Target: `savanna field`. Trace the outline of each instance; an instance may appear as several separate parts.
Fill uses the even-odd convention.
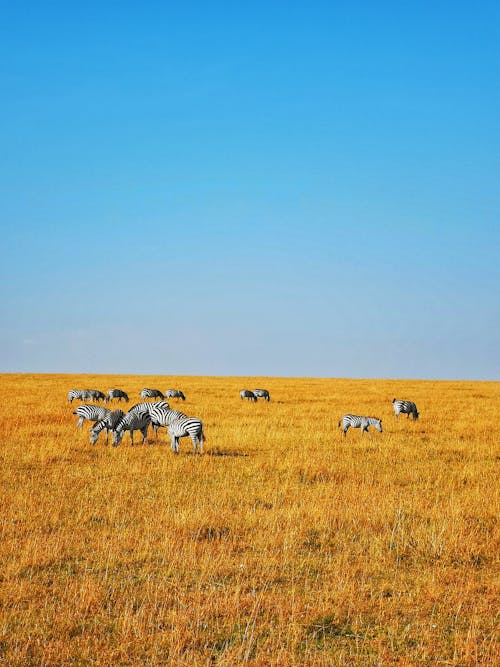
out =
[[[498,638],[498,474],[500,430],[500,383],[423,381],[74,375],[1,375],[0,379],[1,477],[0,665],[13,666],[70,666],[251,665],[255,666],[372,665],[499,665]],[[112,404],[125,410],[139,401],[142,387],[183,389],[187,401],[169,400],[171,406],[204,421],[206,440],[204,455],[193,455],[191,441],[182,439],[179,456],[172,453],[165,428],[156,442],[150,429],[147,444],[131,446],[129,432],[118,447],[105,446],[103,433],[95,446],[89,445],[89,422],[77,431],[76,402],[67,403],[70,388],[106,390],[112,386],[130,394],[130,404]],[[337,423],[344,412],[380,416],[385,432],[362,436],[352,428],[344,439]],[[393,397],[416,401],[421,419],[393,418]],[[272,401],[254,404],[239,399],[240,389],[268,388]]]

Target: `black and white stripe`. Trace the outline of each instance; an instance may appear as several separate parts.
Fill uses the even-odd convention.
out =
[[[243,390],[241,391],[240,392],[240,397],[242,400],[245,399],[255,402],[257,402],[257,398],[253,391],[247,390]]]
[[[343,432],[345,437],[349,428],[361,428],[361,435],[363,435],[365,431],[368,432],[368,428],[372,426],[380,432],[382,432],[382,420],[374,417],[367,417],[350,414],[345,414],[338,423],[339,428],[342,425]]]
[[[253,393],[257,398],[264,398],[268,403],[270,400],[270,395],[268,390],[264,389],[255,389],[254,388]]]
[[[87,420],[95,422],[103,420],[111,412],[108,409],[100,406],[91,405],[87,404],[83,404],[76,409],[72,414],[78,415],[79,419],[77,423],[77,428],[82,426],[83,422]]]
[[[91,398],[91,400],[99,401],[101,400],[105,401],[106,397],[104,393],[99,390],[93,389],[89,389],[91,390],[85,390],[85,394]]]
[[[179,450],[179,438],[190,436],[194,447],[194,453],[196,454],[199,446],[200,453],[203,453],[203,446],[205,439],[202,421],[196,418],[185,417],[172,421],[168,427],[168,432],[171,439],[171,448],[177,454]]]
[[[68,392],[68,401],[71,402],[76,399],[77,400],[83,400],[82,398],[83,390],[73,389]]]
[[[163,399],[165,398],[163,394],[160,390],[157,389],[143,388],[140,394],[142,399],[151,398],[158,398]]]
[[[93,446],[97,442],[100,432],[105,429],[106,431],[106,446],[108,443],[108,436],[109,432],[113,430],[124,415],[124,411],[118,409],[109,413],[104,419],[99,421],[91,428],[90,435],[90,442]]]
[[[165,393],[165,398],[179,398],[185,401],[185,396],[182,391],[173,389],[167,389]]]
[[[160,427],[168,427],[174,420],[187,417],[187,415],[177,410],[172,410],[167,407],[162,406],[158,404],[148,404],[151,406],[149,410],[152,426],[156,436]]]
[[[111,400],[117,399],[119,403],[123,398],[127,403],[129,402],[129,398],[127,394],[123,391],[119,389],[115,389],[113,388],[108,390],[106,398],[106,402],[113,401]]]
[[[146,440],[148,428],[151,422],[151,418],[148,410],[142,411],[130,411],[121,417],[114,427],[113,430],[113,446],[118,446],[123,438],[125,431],[129,431],[132,445],[134,444],[133,434],[135,430],[140,430],[143,436],[142,443],[143,445]]]
[[[399,414],[407,414],[408,419],[411,413],[413,420],[418,419],[419,413],[416,406],[414,402],[410,401],[402,400],[398,400],[394,398],[392,402],[393,407],[396,419]]]

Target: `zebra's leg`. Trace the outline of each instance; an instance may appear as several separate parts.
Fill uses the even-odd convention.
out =
[[[131,443],[132,447],[134,445],[134,441],[133,437],[134,431],[133,429],[130,429],[130,435]]]
[[[178,442],[178,438],[175,436],[171,436],[171,447],[172,451],[176,454],[178,454],[179,448]]]
[[[144,444],[146,442],[148,426],[147,424],[146,426],[141,429],[140,429],[143,436],[142,444]]]
[[[350,425],[348,423],[343,429],[343,434],[345,438]]]
[[[84,420],[85,418],[81,416],[80,416],[76,426],[78,427],[76,428],[81,428]]]

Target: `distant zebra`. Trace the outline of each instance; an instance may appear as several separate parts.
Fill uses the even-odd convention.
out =
[[[129,398],[127,394],[123,391],[119,389],[109,389],[105,400],[107,402],[111,401],[117,398],[119,403],[123,398],[127,403],[129,402]]]
[[[140,394],[142,399],[151,398],[159,398],[164,399],[165,397],[161,391],[156,389],[144,388],[141,392]]]
[[[264,398],[266,402],[270,402],[270,395],[268,390],[262,389],[255,389],[254,388],[253,393],[257,398]]]
[[[177,454],[179,450],[179,438],[189,436],[193,443],[195,455],[196,454],[199,446],[200,454],[203,454],[203,446],[205,439],[202,421],[196,418],[184,417],[174,420],[168,427],[168,432],[171,439],[171,449]]]
[[[106,408],[102,407],[93,405],[83,404],[76,409],[72,414],[78,415],[79,419],[77,423],[77,428],[81,427],[84,421],[87,420],[95,422],[103,420],[111,411]]]
[[[105,401],[106,399],[106,395],[102,392],[98,390],[92,389],[88,390],[85,390],[85,392],[83,392],[93,400],[97,401],[101,400]]]
[[[372,426],[382,433],[382,420],[374,417],[367,417],[348,414],[342,417],[338,423],[338,427],[342,426],[344,436],[345,438],[347,432],[350,427],[355,428],[361,428],[361,435],[363,435],[365,431],[368,432],[368,428]]]
[[[397,400],[394,398],[392,402],[396,419],[400,413],[407,414],[408,419],[411,413],[413,420],[419,419],[419,413],[416,406],[414,402],[403,400]]]
[[[123,438],[124,433],[127,429],[130,433],[131,441],[132,446],[134,443],[133,436],[134,430],[140,430],[143,436],[142,445],[146,440],[148,428],[151,422],[151,418],[148,411],[144,410],[145,411],[137,411],[129,412],[122,416],[113,429],[113,446],[118,446]]]
[[[179,398],[185,401],[185,396],[182,391],[173,389],[167,389],[165,393],[165,398]]]
[[[103,419],[99,421],[91,428],[90,435],[90,442],[93,446],[97,442],[99,435],[102,430],[106,429],[106,440],[105,444],[108,445],[108,436],[109,432],[114,430],[118,423],[124,415],[124,411],[118,409],[111,412]]]
[[[73,389],[68,392],[68,400],[70,403],[75,399],[79,400],[83,400],[82,398],[83,390]]]
[[[240,397],[243,401],[243,399],[247,399],[254,402],[257,402],[257,397],[254,393],[254,392],[247,390],[244,390],[240,391]]]
[[[151,423],[156,437],[158,434],[158,429],[161,427],[168,427],[174,420],[187,417],[187,415],[177,410],[172,410],[168,408],[168,403],[166,408],[158,404],[152,404],[149,410],[149,412],[151,419]]]

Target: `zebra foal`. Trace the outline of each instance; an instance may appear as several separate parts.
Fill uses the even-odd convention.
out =
[[[414,402],[410,401],[402,400],[398,400],[394,398],[392,402],[393,407],[396,419],[400,414],[407,414],[408,419],[411,413],[413,420],[419,419],[419,413],[416,406]]]
[[[369,427],[372,426],[380,432],[382,432],[382,420],[374,417],[368,417],[349,414],[345,414],[338,422],[338,427],[342,427],[344,436],[345,438],[347,432],[350,427],[355,428],[361,428],[361,435],[363,435],[365,431],[368,432]]]

